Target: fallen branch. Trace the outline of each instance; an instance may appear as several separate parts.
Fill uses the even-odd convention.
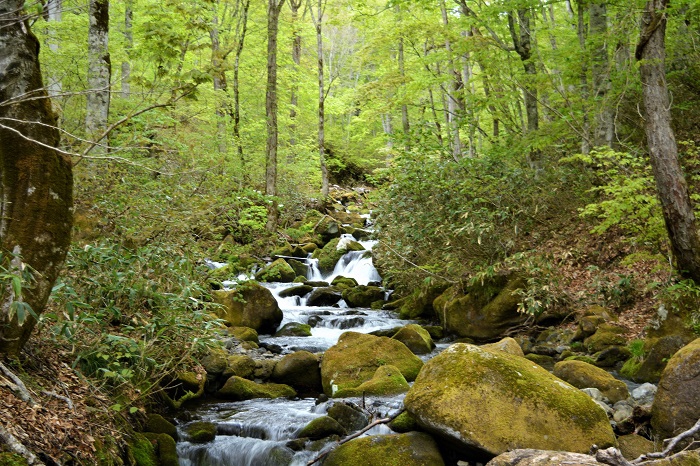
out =
[[[7,377],[13,381],[11,382],[8,380],[3,378],[4,384],[11,390],[23,401],[34,407],[36,403],[31,396],[31,395],[22,381],[22,380],[6,367],[4,364],[0,363],[0,370]]]
[[[49,391],[43,390],[41,393],[47,396],[53,397],[63,401],[68,405],[69,409],[74,410],[74,406],[72,401],[69,397],[60,395],[53,391]]]
[[[372,428],[378,425],[382,424],[386,424],[392,421],[397,417],[405,411],[402,409],[393,415],[389,417],[376,420],[366,426],[362,429],[346,437],[342,440],[338,442],[335,446],[324,452],[312,460],[308,462],[306,466],[310,466],[314,464],[324,458],[337,447],[347,442],[360,436]]]
[[[700,432],[700,418],[694,425],[694,426],[673,438],[664,440],[664,443],[668,442],[667,447],[663,451],[656,453],[647,453],[634,460],[633,463],[638,464],[648,459],[658,459],[667,457],[673,450],[679,442],[693,436]]]
[[[42,462],[30,451],[13,435],[0,424],[0,440],[13,452],[25,458],[29,466],[44,466],[44,463]]]

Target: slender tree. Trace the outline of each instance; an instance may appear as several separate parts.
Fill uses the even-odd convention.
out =
[[[323,34],[322,36],[323,19],[325,8],[325,0],[317,0],[316,7],[316,14],[313,13],[313,8],[310,8],[316,32],[317,44],[318,84],[318,93],[319,97],[318,104],[318,144],[319,158],[322,180],[321,194],[324,198],[328,196],[329,190],[329,180],[325,151],[325,102],[326,94],[324,76]]]
[[[247,162],[243,148],[240,131],[241,114],[240,99],[240,80],[239,75],[241,58],[244,47],[247,30],[248,14],[250,4],[250,0],[241,0],[241,11],[236,29],[237,35],[233,72],[233,99],[234,103],[233,114],[233,133],[241,168],[243,175],[241,183],[244,186],[250,183],[247,167]]]
[[[109,0],[90,0],[89,5],[88,54],[88,77],[87,81],[89,89],[87,95],[87,108],[85,125],[88,136],[94,138],[101,136],[107,126],[110,104],[110,86],[111,64],[108,46],[109,26]]]
[[[671,125],[670,105],[665,73],[665,34],[667,22],[667,9],[669,0],[647,0],[641,24],[641,32],[635,55],[640,62],[640,72],[642,83],[645,114],[645,127],[652,168],[665,222],[677,268],[684,275],[693,279],[696,283],[700,283],[700,239],[685,179],[680,166],[677,153],[677,145]]]
[[[72,223],[72,172],[70,159],[55,149],[59,142],[59,133],[47,94],[43,86],[38,56],[39,44],[24,16],[24,0],[5,0],[0,3],[0,113],[0,258],[0,272],[18,277],[30,271],[33,279],[20,288],[4,280],[0,288],[0,354],[17,354],[23,347],[36,323],[36,319],[25,310],[28,305],[37,316],[42,312],[69,248]]]
[[[607,45],[608,41],[607,35],[608,29],[607,1],[591,1],[589,8],[590,40],[593,48],[592,53],[592,76],[595,104],[597,109],[596,122],[594,130],[594,146],[599,147],[605,146],[612,147],[614,134],[614,119],[613,110],[607,98],[611,90],[609,49]]]
[[[121,69],[122,74],[121,79],[121,94],[122,98],[129,98],[131,93],[131,85],[130,81],[131,73],[131,69],[130,54],[133,49],[133,29],[132,25],[133,19],[133,0],[125,0],[124,27],[124,35],[126,46],[126,59],[122,62]]]
[[[292,34],[292,58],[295,77],[300,73],[302,48],[302,39],[300,31],[299,11],[303,3],[302,0],[290,0],[289,3],[291,12]],[[290,131],[290,137],[289,142],[290,146],[290,150],[288,158],[288,163],[293,163],[295,159],[295,148],[297,140],[297,125],[296,121],[298,110],[298,79],[294,78],[290,92],[290,123],[289,127]]]
[[[45,5],[45,18],[50,23],[59,23],[62,19],[62,0],[48,0]],[[61,78],[52,73],[48,78],[48,92],[50,97],[58,96],[62,91],[62,85]],[[48,37],[48,42],[49,48],[55,55],[59,50],[59,44],[54,31],[49,30]]]

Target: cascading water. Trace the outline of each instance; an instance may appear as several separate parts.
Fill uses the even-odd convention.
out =
[[[215,441],[204,444],[196,444],[185,441],[177,443],[181,466],[290,466],[304,465],[318,453],[307,451],[293,451],[287,445],[305,425],[313,419],[325,414],[326,402],[316,406],[314,399],[285,400],[255,399],[242,402],[229,402],[210,404],[198,409],[193,415],[201,420],[212,422],[218,427]],[[358,308],[349,309],[342,300],[336,307],[326,306],[307,306],[307,296],[279,297],[280,292],[298,284],[271,283],[266,285],[276,298],[284,316],[281,327],[290,322],[306,323],[312,327],[310,337],[261,337],[261,345],[276,346],[283,353],[304,350],[315,352],[324,351],[336,343],[342,333],[349,330],[366,333],[378,330],[395,328],[407,324],[390,312]],[[353,278],[361,285],[380,282],[381,278],[372,263],[371,254],[366,251],[353,251],[345,254],[330,274],[326,275],[321,274],[314,259],[307,259],[309,267],[307,275],[308,280],[330,282],[338,276]],[[400,407],[402,396],[385,399],[377,399],[373,408],[378,413],[386,413]],[[377,426],[367,433],[376,434],[390,432],[385,426]],[[349,235],[342,237],[338,247],[343,248],[352,237]],[[376,242],[367,241],[361,243],[369,252]]]

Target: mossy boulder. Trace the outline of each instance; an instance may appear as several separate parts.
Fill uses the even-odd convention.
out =
[[[405,345],[415,354],[427,354],[431,352],[435,346],[429,333],[419,325],[415,324],[408,324],[395,333],[392,338],[401,342]]]
[[[273,334],[283,319],[283,314],[271,292],[266,288],[253,281],[249,281],[238,285],[234,290],[217,290],[212,293],[215,302],[223,306],[216,311],[219,317],[223,319],[232,326],[237,327],[243,326],[249,327],[262,334]]]
[[[312,256],[314,259],[318,259],[318,266],[320,271],[324,274],[332,272],[336,264],[347,251],[346,247],[339,249],[337,247],[340,241],[338,237],[328,242],[322,249],[318,249],[313,252]]]
[[[632,378],[635,382],[642,383],[646,382],[655,383],[659,382],[662,373],[671,357],[679,350],[690,342],[684,335],[669,335],[651,341],[647,352],[636,371],[632,374]]]
[[[396,366],[407,381],[414,381],[423,364],[422,360],[415,355],[401,342],[385,337],[381,337],[353,332],[345,332],[340,337],[337,343],[325,352],[321,365],[321,374],[324,393],[331,397],[335,391],[348,388],[354,388],[371,379],[379,366],[390,365]]]
[[[428,434],[417,432],[411,432],[404,434],[396,434],[371,436],[354,439],[334,449],[323,462],[323,466],[444,466],[444,462],[434,439]]]
[[[178,466],[179,462],[175,440],[170,436],[166,434],[145,433],[144,436],[153,444],[158,460],[158,466]]]
[[[257,398],[268,398],[291,397],[296,396],[295,390],[288,385],[272,383],[259,383],[236,376],[232,376],[226,382],[222,388],[217,392],[217,396],[236,401],[240,401]]]
[[[128,456],[133,460],[132,463],[136,466],[159,466],[159,460],[154,445],[144,434],[138,433],[133,433],[127,441]]]
[[[338,435],[343,436],[347,434],[347,430],[334,419],[328,416],[321,416],[321,417],[314,419],[298,432],[296,436],[298,438],[308,438],[312,440],[316,440],[328,437],[332,435]]]
[[[664,439],[672,437],[692,427],[700,417],[700,337],[675,353],[668,363],[662,374],[654,401],[652,405],[652,426],[658,439]]]
[[[206,443],[214,440],[216,433],[216,425],[210,422],[202,421],[195,421],[186,426],[185,432],[189,441],[193,443]]]
[[[311,327],[307,324],[296,322],[290,322],[286,324],[273,335],[276,337],[294,336],[299,337],[307,337],[311,336]]]
[[[0,454],[0,466],[27,466],[28,464],[26,458],[14,453],[9,453],[5,452]]]
[[[594,334],[588,337],[584,341],[584,345],[590,353],[596,353],[612,346],[625,346],[627,342],[625,336],[626,331],[622,326],[606,323],[600,325]]]
[[[617,379],[605,370],[582,361],[569,360],[558,362],[554,367],[553,374],[565,381],[578,388],[595,388],[599,389],[601,393],[613,403],[629,398],[630,394],[625,383]]]
[[[342,290],[344,290],[358,286],[357,280],[351,277],[347,277],[339,275],[332,280],[331,285],[339,288]]]
[[[286,355],[277,362],[271,375],[271,381],[291,386],[301,393],[320,393],[322,390],[319,357],[307,351],[299,351]]]
[[[339,223],[334,219],[330,217],[326,216],[321,219],[315,224],[314,232],[321,237],[323,243],[327,243],[339,238],[341,234],[341,227]]]
[[[353,388],[338,389],[333,396],[337,398],[352,397],[360,397],[364,395],[371,396],[389,396],[396,395],[407,392],[410,388],[406,380],[397,367],[390,365],[385,365],[378,367],[371,379]]]
[[[206,355],[201,359],[200,363],[205,370],[207,374],[215,376],[221,375],[225,370],[227,366],[227,360],[228,354],[223,350],[219,348],[212,348],[207,355]]]
[[[472,338],[476,341],[489,341],[502,336],[505,331],[514,326],[522,324],[528,316],[517,311],[520,300],[515,291],[526,287],[526,283],[523,278],[515,276],[508,277],[499,275],[467,287],[463,290],[462,286],[456,285],[449,288],[442,294],[434,300],[433,305],[436,315],[446,330],[460,337]]]
[[[487,466],[559,466],[563,465],[572,466],[599,466],[602,464],[597,462],[593,456],[579,453],[574,453],[562,451],[554,451],[531,449],[517,449],[499,455],[487,463]]]
[[[637,434],[630,434],[617,437],[620,451],[625,458],[629,460],[632,460],[637,458],[643,454],[650,453],[655,451],[655,447],[653,442]]]
[[[352,234],[353,237],[358,241],[368,240],[372,238],[373,233],[369,230],[368,230],[361,228],[355,228]]]
[[[391,421],[389,422],[388,427],[393,431],[399,433],[404,433],[416,430],[418,427],[416,420],[408,412],[404,411]]]
[[[307,263],[302,261],[294,259],[286,259],[286,261],[293,270],[296,276],[306,277],[309,269]],[[306,257],[306,253],[302,251],[304,255],[303,257]]]
[[[241,341],[246,341],[250,342],[259,343],[259,337],[257,332],[253,329],[249,327],[229,327],[228,330],[229,335]]]
[[[291,266],[283,258],[279,258],[263,268],[262,270],[255,275],[256,280],[263,282],[274,282],[291,283],[296,278],[297,274]]]
[[[399,315],[401,319],[415,319],[420,317],[429,318],[434,316],[433,301],[445,291],[449,285],[442,283],[432,283],[428,284],[424,284],[408,296],[394,302],[391,308],[399,310]]]
[[[314,288],[307,299],[307,306],[331,306],[338,303],[342,298],[342,293],[340,289],[336,287],[322,287],[318,288]]]
[[[349,307],[356,308],[370,308],[374,302],[383,300],[384,296],[384,291],[380,288],[376,286],[367,286],[362,285],[347,289],[342,292],[342,296]]]
[[[226,368],[222,374],[223,379],[227,379],[235,375],[244,378],[250,379],[253,377],[256,366],[255,360],[249,356],[244,354],[228,355],[226,359],[227,364]]]
[[[485,349],[502,351],[513,355],[520,356],[524,356],[523,350],[516,340],[510,337],[506,337],[497,342],[483,345],[481,346]]]
[[[449,441],[468,452],[476,451],[491,457],[516,448],[561,449],[573,452],[588,452],[593,443],[603,448],[615,445],[615,437],[606,415],[585,393],[562,381],[527,359],[500,351],[488,350],[474,345],[456,343],[426,363],[404,400],[405,407],[423,429]]]
[[[357,431],[365,427],[369,424],[369,419],[366,413],[354,404],[350,404],[343,401],[334,401],[327,409],[327,414],[334,419],[340,424],[349,432]]]
[[[302,297],[311,292],[314,288],[311,286],[304,284],[303,285],[295,286],[283,290],[278,293],[281,298],[285,298],[295,296]]]
[[[172,423],[159,414],[149,414],[146,423],[144,427],[144,432],[159,434],[164,434],[168,435],[175,440],[179,439],[176,426]]]

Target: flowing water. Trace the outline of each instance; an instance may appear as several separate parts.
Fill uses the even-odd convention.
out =
[[[304,465],[319,453],[305,450],[295,452],[286,445],[310,421],[325,414],[327,403],[316,404],[314,399],[289,400],[285,399],[254,399],[242,402],[228,402],[208,403],[196,409],[192,416],[198,420],[213,422],[217,427],[217,435],[213,442],[198,445],[185,441],[177,443],[181,466],[293,466]],[[306,297],[279,298],[280,291],[299,284],[270,283],[266,285],[276,298],[284,315],[280,327],[290,322],[306,323],[312,326],[310,337],[260,337],[261,345],[274,345],[283,353],[305,350],[313,352],[322,352],[335,344],[342,333],[349,330],[365,333],[402,326],[408,322],[398,319],[392,312],[358,308],[351,309],[342,301],[335,307],[306,306]],[[361,285],[382,281],[373,265],[371,256],[364,251],[354,251],[344,255],[329,276],[321,274],[314,259],[307,259],[309,266],[307,276],[309,280],[330,282],[337,276],[352,277]],[[402,396],[392,398],[368,400],[370,410],[379,415],[384,415],[400,408]],[[378,425],[367,434],[389,433],[388,427]],[[370,251],[375,241],[360,242]],[[339,246],[343,247],[350,238],[343,237]]]

